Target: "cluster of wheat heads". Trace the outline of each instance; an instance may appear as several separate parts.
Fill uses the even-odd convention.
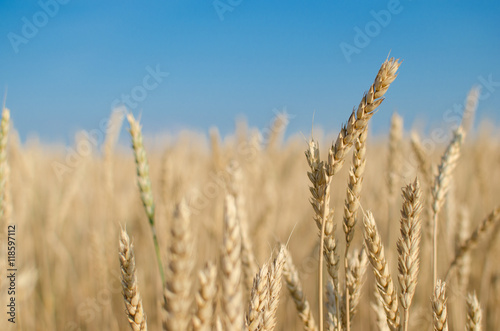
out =
[[[446,270],[438,270],[438,239],[438,229],[445,229],[439,222],[439,214],[444,204],[453,209],[453,173],[456,168],[465,136],[470,127],[469,117],[457,128],[436,169],[432,168],[432,161],[415,133],[411,141],[419,177],[403,183],[397,154],[402,150],[402,117],[393,115],[390,135],[387,183],[389,206],[386,239],[380,234],[376,213],[361,208],[361,190],[366,168],[368,122],[382,102],[391,83],[396,79],[400,61],[390,58],[383,63],[373,83],[340,131],[330,148],[326,159],[321,159],[318,141],[311,137],[306,152],[313,218],[319,233],[319,244],[317,292],[310,295],[318,298],[317,304],[307,300],[305,287],[288,246],[278,243],[271,256],[260,265],[252,240],[259,238],[251,230],[247,213],[250,202],[245,200],[245,183],[240,165],[232,160],[224,170],[230,179],[226,184],[222,215],[223,227],[218,261],[209,261],[200,269],[196,278],[196,245],[190,208],[184,198],[179,199],[171,213],[170,232],[165,269],[156,229],[155,206],[149,168],[139,123],[131,114],[127,115],[136,163],[138,187],[151,230],[163,290],[161,312],[163,330],[274,330],[279,325],[285,330],[279,310],[283,279],[304,330],[350,330],[354,319],[371,319],[370,314],[360,317],[359,309],[368,266],[373,270],[373,282],[368,287],[375,287],[373,307],[378,320],[377,327],[381,330],[398,330],[421,329],[425,323],[417,323],[409,312],[417,292],[421,261],[428,261],[432,275],[419,290],[432,301],[427,303],[428,317],[424,319],[436,330],[447,330],[449,321],[446,289],[452,286],[467,292],[468,267],[467,257],[471,250],[491,230],[499,232],[500,206],[493,210],[472,233],[467,233],[467,216],[454,212],[463,231],[457,231],[455,248]],[[120,236],[120,259],[123,294],[129,323],[133,330],[147,330],[147,321],[138,287],[133,248],[126,231],[122,230]],[[346,244],[342,247],[336,235],[335,212],[331,204],[334,183],[333,179],[341,170],[350,149],[352,149],[352,163],[349,170],[341,224]],[[453,320],[454,327],[462,325],[468,330],[481,330],[484,314],[475,293],[462,298],[466,318]],[[391,250],[390,232],[396,225],[393,219],[397,188],[402,186],[399,231],[395,252]],[[217,132],[211,131],[215,169],[225,164]],[[465,115],[473,113],[477,103],[478,91],[473,89],[469,95]],[[432,251],[421,254],[421,240],[432,241]],[[356,242],[355,229],[360,218],[361,234]],[[397,262],[397,282],[393,280],[393,263]],[[273,148],[269,148],[266,158],[272,159]],[[454,307],[458,312],[461,306]]]

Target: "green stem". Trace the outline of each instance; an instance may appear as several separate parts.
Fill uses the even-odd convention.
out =
[[[156,233],[156,230],[154,224],[154,218],[149,218],[149,221],[152,233],[155,249],[158,267],[159,269],[162,282],[162,286],[164,286],[165,282],[166,282],[164,272],[161,256],[160,251],[160,249]]]

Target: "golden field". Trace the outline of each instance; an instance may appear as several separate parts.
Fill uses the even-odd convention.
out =
[[[500,138],[496,130],[481,122],[474,131],[471,124],[477,98],[472,89],[465,104],[466,113],[459,129],[445,127],[444,142],[429,134],[404,132],[401,118],[394,114],[390,131],[384,136],[371,136],[368,123],[386,89],[393,81],[377,83],[380,74],[349,121],[349,113],[342,114],[346,129],[340,140],[335,127],[327,135],[312,131],[313,139],[297,134],[283,140],[287,121],[286,114],[278,115],[267,128],[250,128],[241,121],[233,134],[222,138],[214,128],[207,139],[199,133],[187,132],[170,139],[145,139],[143,145],[140,126],[133,116],[118,110],[111,115],[102,143],[90,133],[79,133],[70,149],[44,145],[32,139],[22,145],[4,110],[0,143],[0,178],[2,193],[2,212],[0,246],[0,294],[3,310],[0,325],[14,330],[126,330],[132,328],[154,330],[197,329],[232,330],[236,324],[247,330],[302,330],[306,319],[314,318],[315,328],[310,323],[309,330],[319,330],[319,293],[324,297],[324,329],[328,331],[345,304],[345,220],[353,209],[349,265],[358,258],[351,253],[369,250],[367,228],[372,213],[385,254],[383,262],[373,251],[370,258],[359,259],[359,280],[350,272],[360,298],[349,326],[337,320],[341,330],[429,330],[445,320],[450,330],[500,330],[500,222]],[[16,226],[16,325],[6,322],[9,283],[7,277],[7,225]],[[289,290],[290,270],[279,244],[287,248],[296,268],[310,313],[300,315]],[[402,227],[406,226],[409,245],[405,263],[420,270],[408,280],[415,293],[407,310],[401,305],[404,268],[397,268],[403,254]],[[455,254],[464,251],[446,282],[445,301],[435,297],[432,260],[434,236],[436,241],[437,279],[444,279]],[[325,251],[333,247],[332,255],[325,254],[321,294],[318,289],[320,221],[326,221],[324,239]],[[338,273],[338,315],[327,291],[332,273]],[[116,145],[123,122],[134,138],[133,149]],[[214,278],[213,301],[205,302],[199,288]],[[393,285],[381,285],[388,277],[374,277],[374,263],[385,267]],[[477,322],[479,311],[466,304],[469,293],[476,293],[482,316]],[[121,228],[129,234],[135,256],[135,267],[129,265],[131,253]],[[151,226],[145,206],[154,225],[161,263],[157,261]],[[385,318],[395,306],[394,326],[388,326]],[[211,270],[211,279],[205,279],[209,272],[198,278],[200,270]],[[204,315],[200,313],[202,303],[210,306]],[[379,303],[385,299],[389,313]],[[213,262],[212,269],[204,269],[207,262]],[[158,268],[163,266],[165,284]],[[402,188],[413,198],[403,197]],[[383,292],[375,297],[377,285]],[[14,108],[10,114],[15,122],[16,113]],[[335,258],[339,265],[328,264]],[[435,220],[438,232],[432,232]],[[142,133],[148,137],[146,126]]]

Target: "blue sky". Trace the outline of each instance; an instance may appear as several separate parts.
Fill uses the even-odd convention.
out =
[[[419,118],[429,126],[441,123],[446,112],[463,103],[469,89],[474,85],[483,85],[483,97],[479,104],[478,115],[500,124],[500,4],[495,1],[461,1],[445,2],[423,1],[271,1],[227,0],[205,1],[113,1],[79,0],[0,1],[0,94],[8,87],[7,105],[23,140],[29,133],[37,133],[43,141],[69,141],[77,129],[99,129],[99,122],[110,114],[112,105],[123,99],[122,95],[134,95],[132,111],[137,114],[141,111],[144,130],[149,133],[174,132],[184,128],[207,132],[209,127],[218,126],[223,133],[232,132],[237,117],[244,116],[252,126],[264,128],[274,116],[273,109],[285,109],[293,116],[288,131],[309,133],[314,112],[315,124],[330,132],[336,132],[373,81],[380,65],[389,53],[404,60],[398,78],[390,89],[380,111],[373,119],[372,129],[379,134],[387,129],[391,113],[396,109],[405,119],[407,129]],[[356,47],[356,52],[346,56],[341,46]],[[154,80],[150,73],[156,70],[167,73]]]

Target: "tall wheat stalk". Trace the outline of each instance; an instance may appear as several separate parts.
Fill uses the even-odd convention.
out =
[[[127,117],[130,127],[129,131],[132,139],[132,145],[136,164],[138,185],[141,193],[141,199],[148,218],[152,233],[158,267],[163,285],[166,281],[161,257],[160,249],[157,237],[155,225],[155,207],[149,173],[149,166],[145,149],[143,144],[143,140],[140,123],[136,121],[133,115],[129,113]]]
[[[442,157],[441,162],[438,168],[438,174],[436,175],[432,189],[432,195],[433,199],[432,208],[433,243],[432,258],[433,282],[433,287],[435,288],[437,284],[437,254],[438,250],[437,243],[438,219],[438,215],[444,202],[446,195],[448,192],[452,174],[456,166],[459,156],[464,136],[462,127],[459,127],[454,133],[453,139],[451,141]]]
[[[338,261],[333,220],[333,210],[329,208],[330,192],[330,187],[333,176],[341,169],[344,163],[345,156],[361,133],[367,126],[368,122],[384,99],[383,97],[391,84],[397,77],[397,72],[401,63],[397,60],[390,58],[383,63],[369,91],[365,93],[357,109],[353,109],[347,124],[343,125],[335,141],[329,150],[327,162],[320,161],[318,145],[312,138],[305,156],[312,171],[307,174],[312,183],[311,192],[313,196],[311,200],[315,214],[315,220],[320,232],[320,245],[318,278],[319,304],[319,329],[323,329],[323,288],[323,255],[325,256],[328,270],[334,281],[335,289],[338,293]],[[337,320],[340,320],[340,312],[337,308]],[[340,307],[337,300],[336,307]]]
[[[401,236],[397,242],[398,258],[398,267],[399,273],[398,278],[401,290],[400,296],[400,300],[403,311],[402,317],[403,325],[403,331],[408,331],[409,313],[409,309],[416,289],[419,267],[420,239],[421,235],[420,214],[422,210],[421,192],[419,182],[416,178],[414,183],[408,185],[402,190],[403,194],[403,203],[401,211]]]
[[[346,194],[346,200],[344,206],[344,218],[343,227],[345,234],[346,242],[346,246],[344,258],[345,280],[344,302],[343,309],[345,313],[345,320],[343,317],[343,322],[345,326],[346,330],[350,330],[350,323],[351,319],[350,314],[351,310],[350,306],[351,302],[349,287],[347,285],[350,279],[348,279],[349,273],[348,257],[350,245],[354,235],[354,227],[356,223],[357,210],[359,205],[360,194],[362,186],[364,170],[366,163],[366,152],[367,126],[365,126],[358,138],[356,140],[353,155],[352,166],[349,173],[348,187]]]

